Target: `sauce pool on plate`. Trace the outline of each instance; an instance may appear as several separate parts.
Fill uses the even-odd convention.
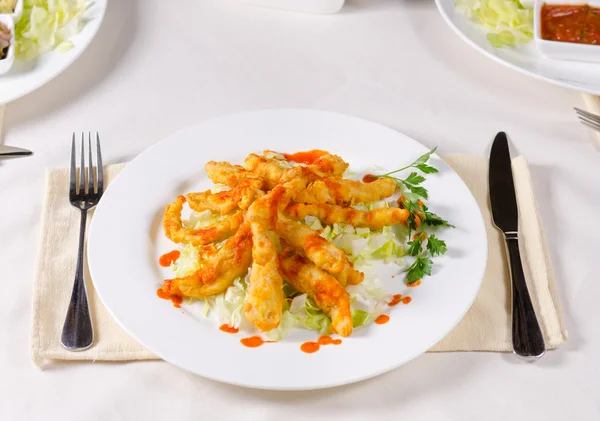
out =
[[[239,329],[228,325],[229,324],[223,324],[218,328],[222,331],[228,333],[238,333],[239,331]]]
[[[168,267],[177,260],[180,256],[180,251],[178,250],[173,250],[173,251],[163,254],[159,259],[159,264],[163,267]]]
[[[329,336],[325,335],[323,336],[322,336],[318,339],[318,343],[321,345],[327,345],[331,344],[335,345],[339,345],[343,342],[342,341],[341,339],[334,339]]]
[[[370,183],[375,181],[379,178],[378,177],[372,174],[367,174],[363,177],[362,181],[365,183]]]
[[[300,348],[303,352],[308,353],[312,353],[317,352],[320,348],[320,344],[316,342],[306,342],[302,344]]]
[[[183,298],[181,296],[172,294],[169,292],[170,288],[170,283],[167,283],[167,288],[165,289],[164,287],[157,290],[157,296],[162,299],[169,300],[173,303],[174,307],[179,308],[181,308],[181,303],[183,302]]]
[[[262,346],[264,343],[273,342],[271,341],[267,341],[263,340],[260,336],[251,336],[253,337],[244,338],[240,340],[241,344],[247,347],[254,348]]]
[[[544,4],[541,9],[541,36],[544,40],[596,45],[600,45],[600,8],[596,7],[592,7],[586,4],[567,5]]]
[[[386,323],[390,320],[390,316],[388,315],[385,314],[381,315],[375,319],[375,323],[378,324],[384,324]]]
[[[398,304],[402,301],[402,296],[401,294],[397,294],[393,296],[391,301],[387,305],[391,307],[394,306]]]

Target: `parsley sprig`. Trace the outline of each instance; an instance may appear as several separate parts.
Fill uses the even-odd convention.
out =
[[[411,164],[402,168],[383,174],[374,176],[378,178],[388,178],[394,180],[400,189],[404,197],[411,200],[421,197],[428,200],[428,190],[419,184],[425,182],[425,178],[417,172],[413,171],[404,179],[393,176],[393,175],[410,169],[414,169],[418,170],[424,174],[429,174],[438,173],[437,169],[427,164],[428,161],[431,156],[438,148],[436,147],[418,158]]]
[[[428,164],[430,157],[437,149],[437,147],[418,158],[409,165],[394,171],[379,175],[373,175],[377,178],[388,178],[394,180],[402,194],[399,205],[409,211],[409,216],[407,221],[408,235],[409,240],[407,254],[416,258],[406,270],[407,274],[407,283],[411,284],[427,275],[431,275],[433,262],[432,258],[447,253],[446,243],[435,235],[426,232],[426,228],[447,227],[455,227],[447,221],[428,209],[421,199],[428,199],[428,190],[421,185],[425,180],[424,174],[430,174],[439,173],[436,168]],[[412,170],[406,178],[400,178],[396,175],[407,170]],[[413,237],[412,232],[416,231]]]

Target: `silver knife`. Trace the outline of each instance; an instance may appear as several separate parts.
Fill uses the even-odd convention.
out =
[[[518,211],[508,141],[505,132],[499,132],[496,137],[492,146],[490,157],[489,178],[489,186],[491,206],[494,223],[498,229],[504,233],[506,250],[509,261],[512,289],[512,331],[513,351],[516,355],[528,360],[535,360],[543,356],[545,349],[544,339],[529,295],[521,261],[518,240]]]
[[[8,157],[25,156],[30,155],[33,153],[31,151],[24,149],[16,147],[8,146],[4,145],[0,145],[0,158],[3,157]]]

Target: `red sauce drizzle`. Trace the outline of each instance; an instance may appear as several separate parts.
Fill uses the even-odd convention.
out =
[[[332,344],[334,345],[338,345],[342,343],[342,340],[340,339],[334,339],[329,336],[325,335],[323,336],[322,336],[318,339],[318,343],[321,345],[328,345]]]
[[[375,181],[379,178],[372,174],[367,174],[363,177],[362,181],[365,183],[370,183]]]
[[[172,251],[162,255],[159,259],[159,264],[163,267],[168,267],[180,257],[180,251],[178,250],[174,250]]]
[[[329,155],[329,152],[321,150],[316,150],[315,150],[293,153],[295,154],[283,154],[286,160],[298,163],[303,164],[309,165],[314,163],[317,159],[325,155]]]
[[[395,306],[401,302],[402,300],[402,296],[401,294],[397,294],[393,296],[392,299],[388,304],[389,307]]]
[[[421,285],[421,280],[416,280],[416,281],[412,283],[408,283],[407,286],[410,287],[416,287],[420,285]]]
[[[384,315],[380,315],[375,321],[376,324],[384,324],[388,322],[390,318],[390,316],[389,315],[383,314]]]
[[[302,344],[300,348],[303,352],[308,353],[312,353],[317,352],[320,348],[320,344],[316,342],[306,342]]]
[[[409,304],[412,300],[413,299],[409,296],[402,298],[402,303],[405,304]]]
[[[244,338],[239,341],[243,344],[243,345],[247,347],[254,348],[261,346],[265,343],[270,341],[265,341],[259,336],[251,336],[253,337]]]
[[[218,328],[222,331],[228,333],[238,333],[239,331],[239,329],[228,325],[229,324],[223,324]]]
[[[183,301],[183,297],[176,295],[170,293],[170,281],[166,281],[162,288],[157,289],[157,295],[159,298],[172,301],[173,305],[177,308],[181,308],[181,304]]]

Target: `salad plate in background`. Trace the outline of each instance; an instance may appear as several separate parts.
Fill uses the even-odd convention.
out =
[[[374,303],[363,308],[368,323],[360,323],[350,337],[333,336],[338,346],[324,346],[316,353],[302,352],[302,344],[319,339],[323,316],[301,295],[291,302],[288,317],[302,317],[306,325],[262,335],[265,341],[275,341],[252,349],[241,341],[254,334],[238,321],[246,286],[238,280],[222,295],[209,302],[209,315],[204,313],[206,305],[182,302],[180,309],[156,295],[164,281],[174,277],[173,271],[158,264],[160,256],[177,247],[165,236],[162,223],[166,205],[183,192],[204,191],[213,186],[202,166],[208,161],[242,163],[248,153],[268,150],[290,152],[320,149],[340,154],[349,164],[353,178],[359,179],[365,174],[404,167],[429,151],[426,147],[395,131],[361,119],[327,112],[307,110],[273,110],[243,113],[204,122],[174,134],[141,154],[129,164],[107,190],[94,215],[88,245],[88,258],[92,281],[103,304],[123,328],[149,350],[168,362],[205,377],[233,384],[256,388],[291,390],[324,388],[358,381],[389,371],[425,352],[452,330],[471,306],[481,284],[487,257],[487,240],[481,213],[469,190],[456,173],[438,156],[433,154],[427,163],[440,171],[426,176],[421,185],[429,191],[427,205],[432,212],[438,212],[456,227],[440,230],[449,252],[435,258],[433,270],[417,287],[408,287],[405,269],[412,259],[398,260],[404,253],[383,253],[383,259],[373,262],[360,291],[354,291],[356,299]],[[336,232],[323,231],[323,235],[341,247],[340,235],[347,235],[357,243],[382,241],[378,248],[389,246],[390,231],[384,230],[371,238],[368,233],[332,227]],[[190,273],[183,266],[193,263],[184,246],[175,277]],[[408,305],[387,306],[395,294],[412,297]],[[390,317],[386,324],[369,323],[379,314],[385,312]],[[240,332],[225,332],[218,328],[223,321]]]
[[[535,34],[534,21],[535,9],[543,6],[546,2],[538,0],[525,0],[521,3],[517,0],[436,0],[439,11],[446,22],[465,42],[486,56],[501,64],[526,75],[564,87],[600,96],[600,63],[557,59],[558,56],[548,55],[547,49],[540,49],[540,43]],[[560,43],[559,48],[568,48],[570,44],[576,49],[582,48],[576,44]],[[600,55],[600,45],[591,46],[592,54]],[[597,0],[578,3],[590,3],[597,6]],[[575,3],[568,0],[559,3],[564,4]]]
[[[18,0],[12,13],[6,13],[1,15],[13,20],[15,37],[14,54],[14,61],[0,77],[0,104],[5,104],[26,95],[42,86],[60,74],[74,62],[88,46],[96,34],[103,20],[108,0],[95,0],[91,2],[83,0],[37,1],[31,0]]]

